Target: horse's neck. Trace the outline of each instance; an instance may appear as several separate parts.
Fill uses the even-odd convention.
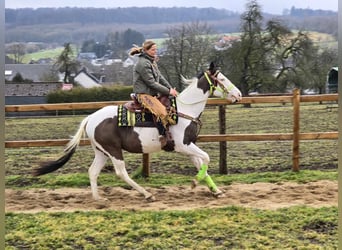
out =
[[[180,93],[176,100],[177,100],[177,107],[178,111],[183,113],[194,117],[198,117],[203,111],[205,107],[209,94],[208,92],[204,93],[203,94],[203,90],[198,88],[196,84],[192,84],[185,89],[185,90]]]

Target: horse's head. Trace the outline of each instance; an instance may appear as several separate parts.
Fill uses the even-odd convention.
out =
[[[224,98],[225,98],[233,103],[240,101],[242,99],[242,95],[239,89],[224,75],[220,72],[216,65],[212,62],[209,68],[204,74],[210,86],[210,90],[211,94],[217,97]]]

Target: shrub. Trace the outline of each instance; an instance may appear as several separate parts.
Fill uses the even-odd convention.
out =
[[[48,94],[46,99],[47,103],[62,103],[85,102],[92,102],[111,101],[130,100],[130,93],[133,91],[132,86],[112,86],[110,87],[99,87],[89,88],[75,87],[72,89],[67,91],[63,90],[59,90],[51,92]]]

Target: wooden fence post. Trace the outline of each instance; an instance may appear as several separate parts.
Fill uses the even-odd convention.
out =
[[[296,172],[300,171],[299,170],[299,159],[300,155],[299,151],[299,147],[300,127],[300,90],[298,89],[294,89],[293,94],[293,154],[293,163],[292,170]]]
[[[220,152],[219,169],[219,173],[222,174],[226,174],[228,173],[227,164],[227,142],[225,141],[221,141],[220,144]],[[226,106],[224,105],[219,105],[219,133],[221,134],[225,134],[226,132]]]
[[[149,177],[150,175],[150,167],[149,154],[144,153],[143,156],[143,166],[142,173],[143,177]]]

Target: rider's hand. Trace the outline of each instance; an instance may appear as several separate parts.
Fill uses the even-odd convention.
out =
[[[179,94],[178,93],[175,88],[171,88],[169,94],[175,97]]]

